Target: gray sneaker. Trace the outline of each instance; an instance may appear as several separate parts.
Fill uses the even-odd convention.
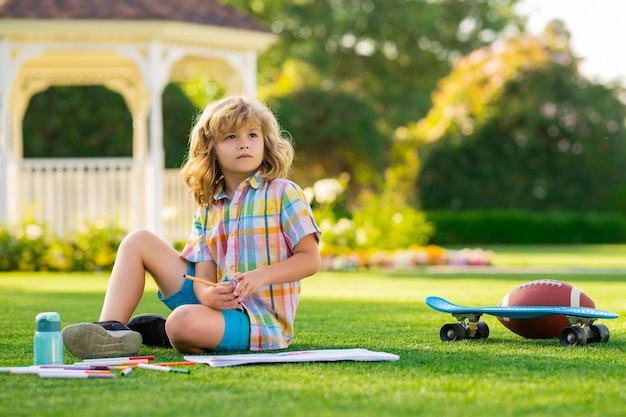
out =
[[[129,355],[137,353],[140,349],[142,344],[142,337],[140,333],[131,330],[125,325],[116,321],[104,321],[106,322],[84,323],[80,323],[71,325],[64,328],[62,332],[65,347],[75,356],[82,359],[112,357]]]

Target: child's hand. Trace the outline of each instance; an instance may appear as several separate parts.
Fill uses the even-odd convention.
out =
[[[240,303],[237,296],[234,295],[235,285],[231,282],[221,282],[214,286],[207,286],[203,289],[202,294],[199,298],[202,304],[217,310],[227,310],[241,308]]]
[[[253,293],[258,290],[260,281],[259,279],[253,279],[251,271],[244,273],[240,272],[236,272],[231,278],[236,281],[235,291],[234,289],[233,295],[238,299],[239,303],[242,303],[246,297],[250,296]]]

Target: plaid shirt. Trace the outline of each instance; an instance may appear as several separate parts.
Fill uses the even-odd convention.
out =
[[[293,248],[304,236],[314,233],[319,241],[320,231],[313,218],[311,209],[300,187],[289,180],[279,179],[265,183],[257,173],[241,183],[231,200],[224,191],[218,195],[216,203],[211,205],[209,209],[199,208],[194,217],[194,226],[181,256],[191,262],[212,261],[216,264],[218,280],[226,281],[237,271],[245,272],[282,261],[291,256]],[[294,320],[300,295],[301,281],[264,286],[243,302],[251,321],[250,350],[274,350],[288,347],[294,335]]]

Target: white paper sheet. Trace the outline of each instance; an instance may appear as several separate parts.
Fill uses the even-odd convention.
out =
[[[347,361],[395,361],[399,359],[398,355],[382,352],[376,352],[365,349],[339,349],[296,351],[291,351],[275,353],[258,353],[227,355],[190,355],[184,356],[184,360],[193,362],[207,364],[213,367],[221,367],[254,364],[288,363],[301,362],[324,362]]]

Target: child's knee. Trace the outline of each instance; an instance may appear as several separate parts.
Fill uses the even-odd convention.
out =
[[[208,307],[191,304],[186,305],[182,305],[172,311],[166,322],[165,329],[172,346],[181,352],[188,353],[197,353],[214,348],[218,345],[223,335],[223,323],[218,323],[213,320],[213,315],[217,318],[221,318],[221,312],[209,309]]]
[[[126,244],[132,244],[145,243],[147,241],[156,237],[153,233],[148,230],[140,229],[141,230],[136,230],[129,233],[122,239],[121,245]]]

